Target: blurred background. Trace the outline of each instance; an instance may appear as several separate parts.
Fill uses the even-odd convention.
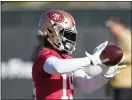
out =
[[[71,2],[30,2],[12,2],[2,1],[1,4],[2,11],[1,16],[1,26],[2,32],[1,36],[2,42],[2,71],[2,99],[31,99],[32,95],[32,86],[31,73],[33,58],[40,48],[39,47],[39,42],[36,37],[38,22],[41,14],[45,11],[51,9],[62,9],[67,11],[73,16],[76,21],[77,28],[78,30],[76,51],[71,55],[74,57],[81,57],[85,56],[85,51],[92,53],[93,49],[98,45],[108,39],[110,43],[119,45],[124,51],[128,59],[124,62],[129,67],[122,71],[122,74],[119,75],[112,80],[102,88],[95,92],[91,94],[85,94],[78,90],[75,90],[74,99],[112,99],[122,97],[120,96],[126,97],[130,96],[131,82],[131,2]]]

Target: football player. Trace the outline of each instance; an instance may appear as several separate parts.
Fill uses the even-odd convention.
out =
[[[34,60],[34,63],[32,69],[33,89],[33,99],[41,100],[50,99],[48,100],[55,99],[72,99],[73,97],[73,92],[74,88],[77,88],[81,90],[86,93],[91,93],[103,86],[109,79],[111,77],[112,77],[118,73],[120,68],[126,67],[124,66],[117,66],[119,65],[108,67],[103,64],[99,58],[100,54],[104,50],[108,43],[107,41],[96,47],[93,55],[90,55],[90,54],[86,52],[86,57],[78,58],[72,58],[72,57],[68,55],[71,54],[74,50],[75,52],[76,41],[76,37],[77,33],[76,26],[75,22],[73,18],[68,12],[60,10],[51,10],[42,14],[41,18],[40,18],[38,30],[38,35],[44,44],[44,46],[36,56]],[[87,68],[87,75],[82,69],[88,67]]]

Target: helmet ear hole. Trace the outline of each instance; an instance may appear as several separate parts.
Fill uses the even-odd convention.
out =
[[[48,33],[53,33],[49,35],[51,36],[50,37],[54,38],[52,37],[54,37],[53,32],[51,29],[47,28]]]
[[[52,30],[51,31],[48,27],[47,29],[49,33],[53,33]]]

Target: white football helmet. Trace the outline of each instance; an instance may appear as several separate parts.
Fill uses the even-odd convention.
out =
[[[41,18],[40,18],[38,30],[38,35],[45,37],[52,46],[56,49],[60,51],[65,51],[69,53],[72,53],[75,49],[76,41],[75,43],[76,37],[77,32],[75,22],[73,18],[68,12],[61,10],[51,10],[49,11],[48,11],[42,14]]]

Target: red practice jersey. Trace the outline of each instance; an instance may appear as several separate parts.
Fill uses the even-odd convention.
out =
[[[71,56],[67,55],[60,55],[55,51],[51,49],[47,48],[43,48],[38,54],[35,58],[34,63],[32,69],[32,73],[33,87],[34,85],[33,90],[33,99],[37,98],[37,100],[41,100],[50,99],[48,100],[55,99],[59,99],[57,100],[64,99],[72,99],[73,95],[73,75],[72,75],[73,73],[64,74],[60,75],[49,74],[44,71],[43,66],[45,62],[49,57],[54,56],[60,59],[71,59]]]

